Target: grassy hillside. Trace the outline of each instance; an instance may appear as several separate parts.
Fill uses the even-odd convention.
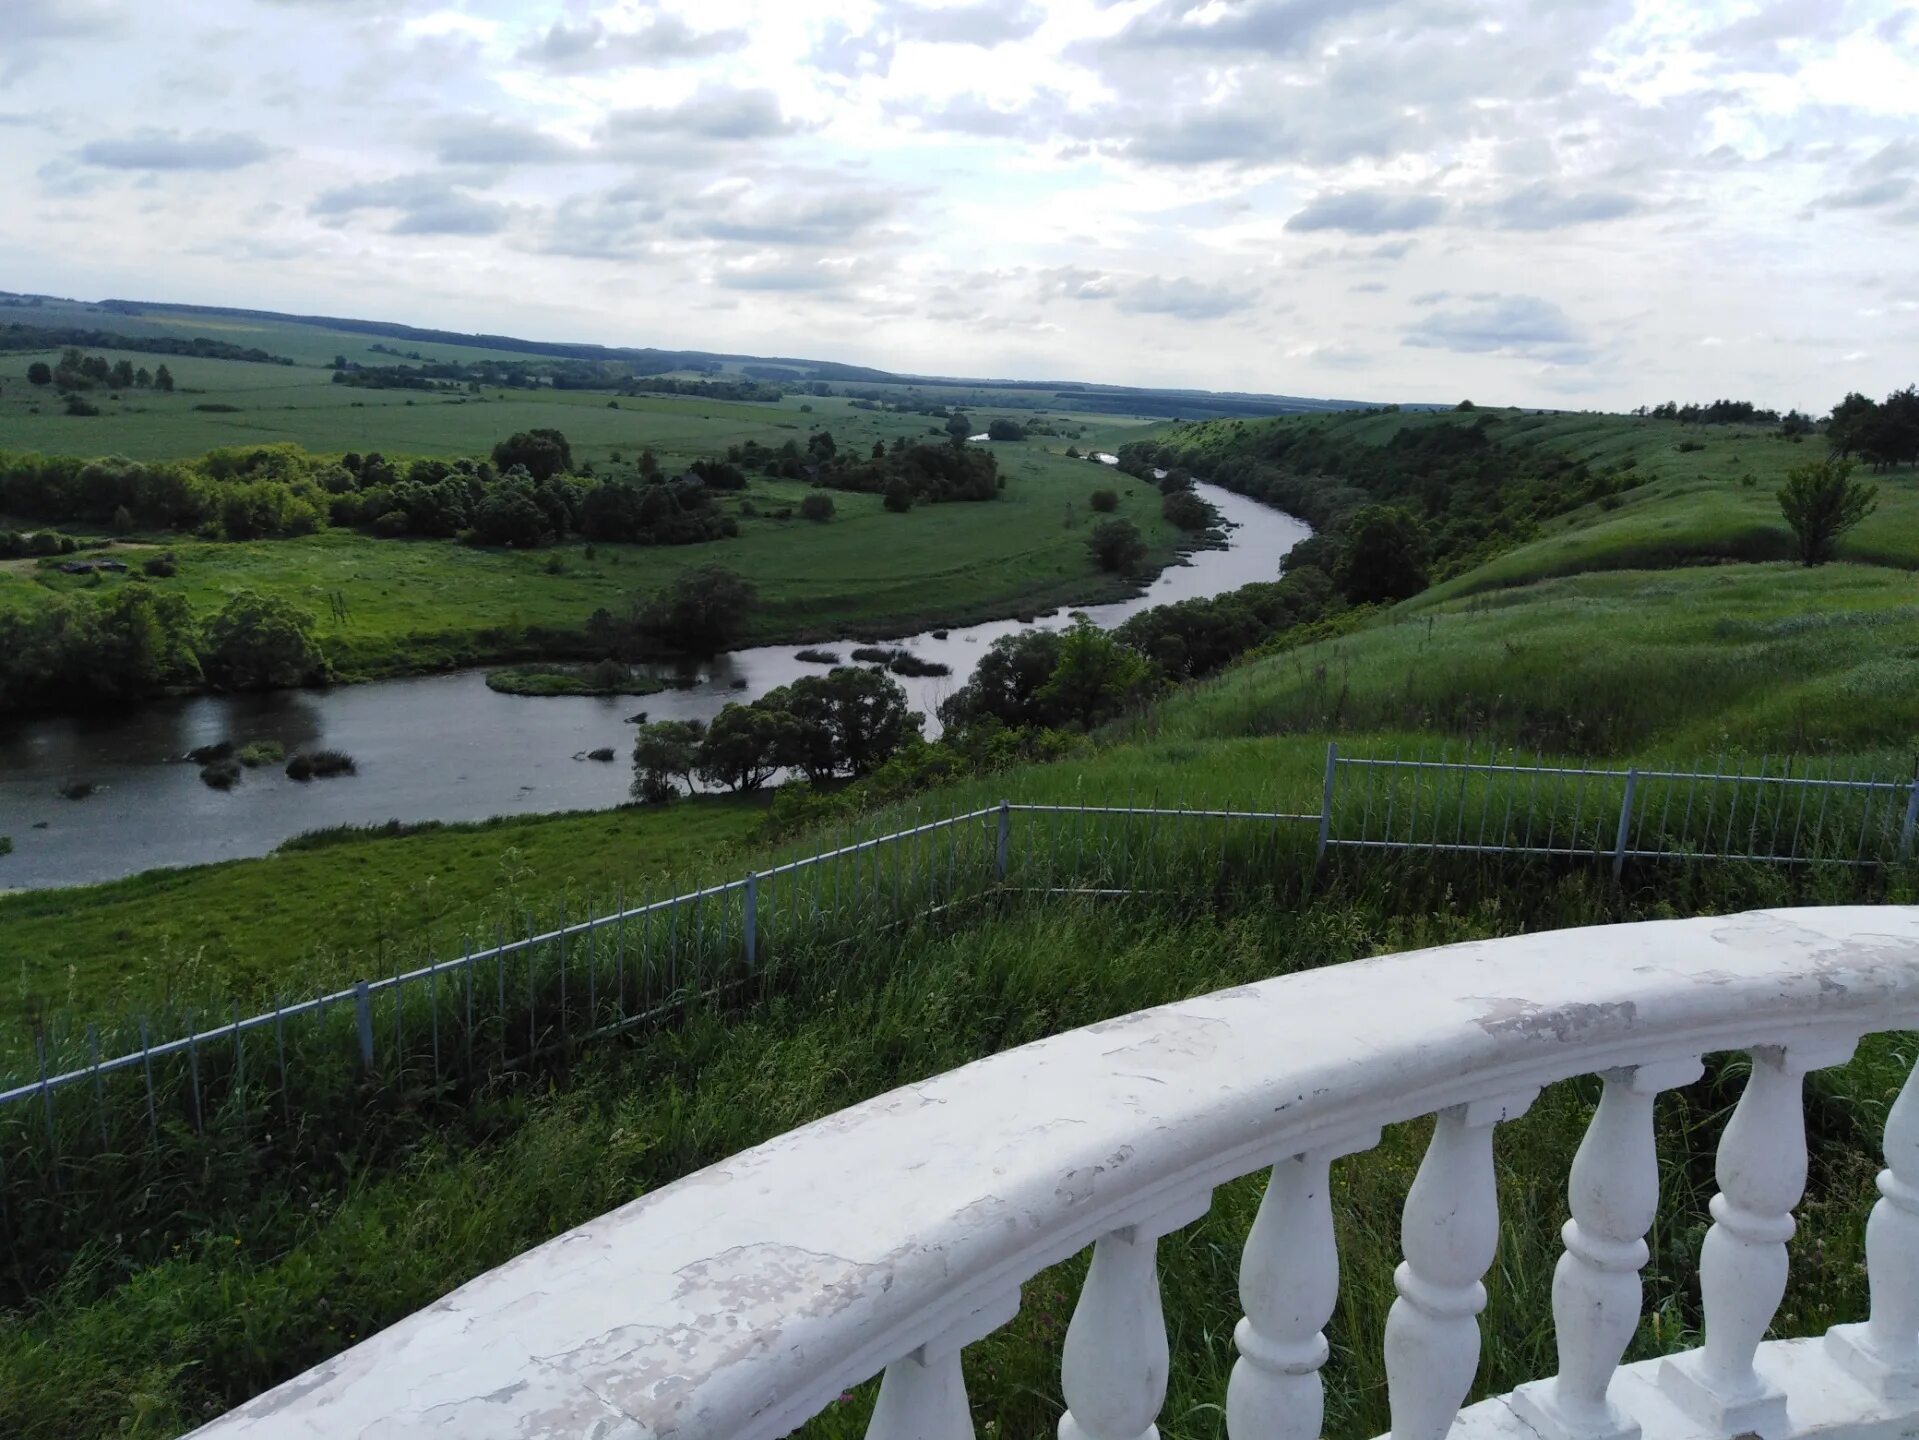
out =
[[[1160,833],[1171,856],[1135,903],[1032,900],[795,956],[719,1009],[697,1006],[660,1032],[590,1051],[526,1084],[458,1096],[360,1094],[321,1124],[359,1126],[358,1150],[243,1172],[244,1156],[202,1154],[206,1169],[124,1199],[156,1261],[128,1278],[107,1252],[82,1254],[20,1304],[0,1339],[0,1430],[34,1438],[115,1432],[163,1438],[320,1359],[538,1240],[741,1147],[878,1091],[1038,1036],[1186,994],[1385,950],[1555,926],[1843,899],[1914,901],[1915,873],[1649,864],[1628,867],[1624,886],[1589,864],[1343,860],[1314,875],[1302,830],[1232,841],[1223,825],[1193,820]],[[1770,493],[1784,469],[1822,447],[1622,417],[1501,416],[1490,444],[1543,486],[1509,509],[1498,554],[1418,597],[1310,644],[1283,632],[1239,666],[1097,736],[1059,762],[975,775],[865,817],[875,829],[1006,798],[1316,811],[1327,738],[1355,751],[1499,745],[1570,756],[1686,760],[1721,754],[1898,769],[1919,742],[1919,517],[1908,472],[1885,477],[1881,512],[1853,535],[1844,563],[1810,571],[1779,561]],[[830,835],[765,846],[753,807],[706,802],[373,840],[77,891],[0,898],[0,969],[29,997],[112,1003],[179,983],[183,937],[202,929],[197,974],[245,996],[446,944],[461,922],[643,876],[731,873]],[[1904,1078],[1906,1050],[1895,1039],[1812,1081],[1813,1168],[1781,1331],[1803,1335],[1862,1312],[1860,1245],[1884,1108]],[[1552,1369],[1549,1280],[1565,1210],[1558,1183],[1590,1111],[1590,1086],[1551,1090],[1498,1144],[1504,1226],[1476,1394]],[[1379,1345],[1401,1204],[1425,1135],[1410,1125],[1336,1174],[1344,1275],[1326,1433],[1362,1437],[1386,1428]],[[1161,1429],[1169,1440],[1217,1436],[1234,1317],[1234,1263],[1259,1192],[1256,1179],[1222,1189],[1210,1217],[1162,1246],[1175,1375]],[[1634,1358],[1698,1343],[1697,1273],[1714,1138],[1739,1087],[1739,1065],[1715,1061],[1704,1081],[1661,1102],[1663,1210]],[[1083,1270],[1079,1261],[1036,1279],[1014,1327],[971,1352],[967,1377],[979,1420],[1002,1434],[1041,1434],[1057,1417],[1057,1345]],[[1471,420],[1374,414],[1285,423],[1329,427],[1338,446],[1387,445],[1402,430]],[[1194,456],[1258,453],[1260,427],[1214,423],[1175,434]],[[837,1440],[864,1428],[869,1386],[804,1432]],[[1078,844],[1072,822],[1021,818],[1035,850]],[[1593,498],[1536,519],[1527,507],[1592,484]],[[237,1176],[209,1199],[207,1175]],[[16,1278],[45,1257],[15,1255]]]
[[[624,614],[634,597],[654,593],[685,568],[718,562],[750,578],[760,592],[747,639],[766,643],[858,632],[892,634],[1122,596],[1139,582],[1099,571],[1088,552],[1089,494],[1116,481],[1111,470],[1024,442],[993,447],[1008,485],[995,502],[918,506],[903,516],[886,511],[879,496],[835,492],[836,519],[824,525],[774,515],[809,493],[805,484],[754,476],[748,489],[723,495],[722,507],[740,520],[738,539],[671,547],[571,542],[536,551],[472,548],[452,541],[380,539],[340,528],[312,536],[247,542],[207,542],[162,535],[129,538],[174,553],[179,573],[171,578],[72,577],[32,560],[0,561],[0,607],[30,607],[47,594],[136,583],[183,594],[197,611],[211,611],[242,588],[285,597],[312,612],[325,653],[348,677],[426,669],[523,653],[527,628],[577,633],[596,608]],[[1121,483],[1122,515],[1140,526],[1155,568],[1173,559],[1183,539],[1146,485]],[[332,611],[335,594],[346,602],[344,620]]]

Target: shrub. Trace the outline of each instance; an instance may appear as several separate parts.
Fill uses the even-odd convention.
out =
[[[1779,506],[1796,539],[1799,557],[1806,566],[1821,565],[1832,558],[1839,539],[1876,508],[1877,486],[1850,479],[1853,467],[1851,461],[1828,459],[1792,469],[1778,495]]]
[[[588,752],[588,759],[598,762],[612,762],[615,758],[615,750],[611,747],[599,747]]]
[[[821,649],[808,648],[796,651],[795,660],[807,663],[833,666],[841,663],[838,653]]]
[[[210,788],[223,791],[229,790],[241,780],[242,771],[240,763],[230,758],[217,761],[202,768],[199,773],[201,781]]]
[[[1096,563],[1102,570],[1121,573],[1133,571],[1143,562],[1146,554],[1145,543],[1137,526],[1127,520],[1108,520],[1095,527],[1088,540],[1088,546]]]
[[[351,756],[338,750],[323,749],[294,755],[287,763],[285,773],[294,780],[305,781],[316,778],[330,778],[357,773],[357,764]]]
[[[10,837],[5,835],[0,835],[0,858],[11,854],[14,848],[14,843]]]
[[[993,441],[1018,441],[1026,438],[1026,431],[1022,426],[1013,420],[1001,417],[994,419],[989,423],[987,431],[988,438]]]
[[[885,509],[894,513],[905,513],[911,509],[913,502],[912,490],[904,479],[896,477],[888,482],[885,488],[883,501]]]
[[[270,764],[279,764],[285,757],[285,750],[280,742],[268,740],[250,743],[239,751],[238,756],[239,763],[249,768],[256,768]]]
[[[67,397],[65,405],[65,414],[86,417],[97,416],[101,413],[98,406],[86,400],[78,394],[72,394]]]
[[[1115,491],[1107,489],[1093,491],[1088,500],[1092,509],[1097,512],[1108,513],[1116,511],[1120,499]]]
[[[713,653],[726,648],[739,636],[756,597],[755,586],[734,572],[717,564],[706,564],[681,572],[666,590],[655,596],[643,612],[642,627],[665,643],[692,653]]]
[[[199,655],[208,680],[230,690],[285,688],[321,681],[327,674],[326,660],[313,634],[314,617],[285,600],[241,590],[204,627]]]
[[[1162,502],[1162,516],[1180,529],[1189,532],[1203,529],[1212,523],[1213,515],[1211,508],[1191,490],[1179,489],[1165,495]]]
[[[835,513],[835,506],[831,497],[818,491],[807,494],[800,502],[798,509],[801,518],[818,523],[823,523],[831,520]]]
[[[891,647],[862,646],[853,648],[850,655],[853,661],[861,663],[885,665],[890,664],[895,655],[903,652]]]
[[[146,558],[142,563],[142,572],[148,576],[158,578],[169,578],[177,574],[177,563],[172,551]]]
[[[57,792],[62,798],[73,801],[84,799],[96,793],[98,787],[95,782],[80,780],[65,782],[59,787]]]
[[[911,677],[943,676],[952,674],[950,666],[942,662],[927,660],[904,650],[896,650],[888,663],[888,667],[893,673]]]

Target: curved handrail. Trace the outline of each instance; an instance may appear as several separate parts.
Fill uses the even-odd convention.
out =
[[[1042,1040],[859,1104],[687,1177],[517,1257],[331,1361],[195,1432],[202,1437],[456,1434],[473,1439],[550,1434],[755,1440],[789,1433],[846,1389],[940,1336],[984,1334],[1021,1282],[1115,1229],[1184,1213],[1212,1187],[1302,1151],[1356,1139],[1381,1126],[1607,1069],[1732,1048],[1848,1042],[1863,1033],[1919,1025],[1919,907],[1830,907],[1568,930],[1460,945],[1334,966],[1210,994]]]

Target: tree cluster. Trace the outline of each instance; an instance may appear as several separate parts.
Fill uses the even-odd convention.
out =
[[[75,347],[293,366],[294,360],[253,347],[246,347],[203,337],[144,336],[80,327],[49,327],[9,324],[0,326],[0,351],[33,351],[67,347]]]
[[[750,441],[729,447],[725,458],[732,466],[778,478],[808,480],[827,488],[901,498],[905,503],[891,508],[909,508],[913,504],[996,499],[1002,484],[995,456],[983,449],[957,444],[911,442],[897,436],[890,448],[878,442],[869,453],[842,449],[828,430],[811,434],[804,447],[790,440],[775,448]]]
[[[52,385],[61,392],[70,394],[99,387],[126,390],[150,387],[166,393],[174,389],[173,377],[165,363],[152,373],[126,359],[109,362],[103,354],[88,355],[71,346],[63,352],[57,363],[33,362],[28,369],[28,383],[38,386]]]
[[[878,669],[843,665],[822,676],[807,676],[747,704],[729,704],[709,723],[668,721],[642,726],[635,739],[635,798],[660,801],[696,777],[707,785],[737,791],[757,790],[782,769],[797,773],[816,783],[841,776],[864,777],[919,734],[921,718],[911,710],[903,688]]]
[[[1910,386],[1888,395],[1885,401],[1876,403],[1860,393],[1850,393],[1831,411],[1827,428],[1830,447],[1841,460],[1856,456],[1876,468],[1887,468],[1900,463],[1919,464],[1919,389]]]
[[[54,596],[29,610],[0,612],[0,713],[93,706],[142,699],[175,687],[207,682],[232,690],[302,685],[325,679],[328,665],[313,632],[313,617],[284,600],[241,591],[210,617],[196,618],[182,594],[159,591],[137,580],[95,597],[84,592]]]

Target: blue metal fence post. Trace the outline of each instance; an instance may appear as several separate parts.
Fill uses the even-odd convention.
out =
[[[751,970],[756,967],[757,949],[757,873],[749,870],[744,882],[743,924],[744,928],[744,952],[747,968]]]
[[[1915,779],[1911,787],[1902,827],[1899,853],[1902,858],[1909,858],[1914,854],[1915,831],[1919,829],[1919,779]]]
[[[359,981],[355,987],[355,1002],[358,1032],[363,1068],[370,1071],[374,1065],[374,1047],[370,995],[367,981]]]
[[[1002,799],[998,808],[995,870],[996,880],[1004,881],[1008,871],[1010,834],[1010,803]]]
[[[1329,741],[1328,745],[1323,784],[1322,803],[1318,836],[1317,858],[1323,860],[1330,841],[1330,830],[1337,758],[1337,743]]]
[[[1636,790],[1637,776],[1636,768],[1629,768],[1626,775],[1626,782],[1617,826],[1613,859],[1613,876],[1616,881],[1622,877]]]

